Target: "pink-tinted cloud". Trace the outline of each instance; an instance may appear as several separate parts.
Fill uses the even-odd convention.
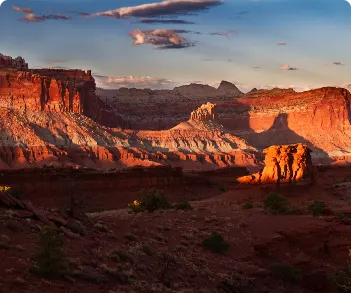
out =
[[[146,30],[142,31],[136,28],[132,33],[128,34],[134,39],[133,45],[150,44],[154,45],[158,49],[169,49],[184,48],[189,47],[194,45],[181,36],[173,30],[160,29],[152,30]]]
[[[17,12],[26,13],[33,13],[33,10],[30,8],[23,8],[16,6],[12,6],[12,9]]]
[[[147,76],[145,77],[141,77],[129,76],[125,77],[121,76],[110,76],[94,75],[98,87],[109,89],[115,89],[123,87],[130,88],[138,88],[142,89],[146,88],[157,89],[171,89],[179,85],[178,83],[168,79],[162,78],[156,78]]]
[[[223,0],[165,0],[160,2],[144,4],[136,6],[124,7],[119,8],[114,10],[110,10],[102,12],[98,12],[91,15],[92,16],[104,16],[116,18],[144,17],[151,17],[167,15],[178,14],[186,14],[192,11],[206,10],[213,6],[223,4]]]
[[[288,70],[290,71],[299,70],[295,67],[291,67],[288,65],[283,65],[281,68],[281,70]]]

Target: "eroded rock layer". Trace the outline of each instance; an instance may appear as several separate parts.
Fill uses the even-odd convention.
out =
[[[254,174],[238,178],[237,181],[244,184],[262,184],[273,183],[277,184],[284,183],[295,183],[302,179],[309,178],[314,182],[314,170],[311,157],[311,150],[304,144],[295,144],[291,145],[272,146],[264,150],[265,158],[265,166],[263,170]]]
[[[221,130],[216,123],[213,104],[208,104],[195,111],[196,115],[188,120],[190,128],[185,128],[181,125],[176,129],[164,131],[137,131],[106,127],[98,123],[118,118],[95,94],[95,82],[89,71],[71,70],[3,70],[0,82],[0,169],[43,166],[50,164],[60,166],[79,166],[104,169],[115,168],[119,169],[137,165],[144,166],[166,165],[179,166],[185,169],[211,169],[220,167],[256,165],[255,151],[245,141]]]

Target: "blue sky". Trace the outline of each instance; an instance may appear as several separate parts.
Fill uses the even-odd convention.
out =
[[[340,85],[351,83],[351,55],[349,51],[351,44],[350,32],[351,24],[351,6],[345,0],[226,0],[173,0],[175,4],[162,10],[137,7],[147,3],[154,3],[156,8],[170,1],[130,0],[7,0],[0,6],[0,53],[15,57],[19,55],[25,58],[32,68],[47,67],[92,69],[99,86],[110,88],[125,86],[131,87],[172,88],[177,85],[198,82],[216,85],[222,80],[233,82],[245,91],[255,87],[293,87],[299,90],[328,85]],[[19,8],[31,8],[32,14],[15,11],[12,6]],[[103,12],[117,9],[113,17],[108,17]],[[141,44],[132,45],[137,36],[142,38]],[[121,7],[132,7],[127,14]],[[81,15],[76,12],[83,12],[90,15]],[[66,17],[70,19],[52,19]],[[27,21],[20,19],[26,17]]]

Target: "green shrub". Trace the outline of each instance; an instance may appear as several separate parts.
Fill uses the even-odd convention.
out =
[[[127,206],[133,211],[137,213],[138,212],[145,212],[143,211],[152,212],[162,209],[167,209],[171,208],[171,206],[167,198],[162,191],[154,189],[150,189],[146,190],[142,190],[139,201],[137,200]]]
[[[336,273],[332,278],[333,281],[337,288],[339,293],[350,293],[351,291],[351,267],[347,267],[347,268],[341,270]]]
[[[40,248],[38,252],[34,257],[34,260],[36,264],[31,270],[33,272],[45,277],[54,278],[62,277],[65,272],[67,268],[66,259],[63,248],[64,244],[63,240],[63,236],[58,229],[50,227],[46,227],[42,232],[40,236]]]
[[[185,201],[177,203],[174,205],[174,209],[179,210],[188,211],[193,210],[193,207],[191,206],[189,202]]]
[[[291,214],[292,210],[289,206],[288,202],[286,198],[274,192],[272,192],[265,198],[264,203],[264,209],[269,213],[275,215],[282,215]]]
[[[244,204],[243,205],[243,209],[252,209],[254,206],[252,202],[250,201],[249,201]]]
[[[275,263],[270,266],[270,270],[272,274],[273,275],[278,278],[284,281],[284,282],[293,283],[291,284],[299,283],[302,279],[302,275],[300,270],[291,266],[284,264],[279,263]]]
[[[317,217],[323,214],[323,212],[327,207],[327,205],[322,201],[313,201],[308,207],[309,212],[315,217]]]
[[[213,232],[210,236],[203,241],[203,246],[208,249],[215,253],[221,253],[229,249],[230,245],[224,239],[221,235],[216,232]]]

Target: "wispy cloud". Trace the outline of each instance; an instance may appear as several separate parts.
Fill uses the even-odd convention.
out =
[[[287,42],[277,42],[276,45],[281,45],[279,46],[286,45],[287,45]]]
[[[156,78],[147,76],[145,77],[140,77],[130,76],[126,77],[118,76],[105,76],[97,74],[93,75],[96,80],[97,86],[100,87],[110,89],[117,89],[122,87],[133,88],[138,88],[142,89],[146,88],[157,89],[173,89],[174,87],[179,85],[179,83],[168,79],[162,78]]]
[[[194,46],[194,43],[190,42],[173,30],[160,29],[152,30],[146,30],[142,31],[136,28],[132,33],[128,34],[134,39],[133,45],[150,44],[154,45],[158,49],[177,49],[189,47]]]
[[[283,65],[281,68],[281,70],[285,70],[294,71],[299,69],[295,67],[291,67],[288,65]]]
[[[340,62],[333,62],[334,65],[340,66],[345,65],[344,63]]]
[[[29,14],[25,14],[25,15],[23,18],[19,19],[20,21],[31,22],[42,22],[48,20],[69,20],[72,18],[66,15],[60,14],[41,15],[36,15],[33,13],[27,13]]]
[[[195,22],[183,20],[177,19],[141,19],[141,20],[137,22],[132,22],[135,23],[152,24],[195,24]]]
[[[147,17],[153,17],[171,15],[186,15],[192,11],[197,11],[206,10],[213,6],[220,5],[224,3],[222,0],[165,0],[160,2],[144,4],[136,6],[124,7],[119,8],[114,10],[110,10],[102,12],[93,13],[91,16],[103,16],[115,18]]]
[[[32,9],[30,8],[23,8],[16,6],[12,6],[12,8],[14,11],[24,13],[24,17],[17,20],[28,22],[42,22],[48,20],[69,20],[72,18],[71,17],[66,15],[60,14],[39,15],[34,14]]]
[[[30,8],[24,8],[16,6],[12,6],[12,9],[17,12],[26,13],[33,13],[33,10]]]

